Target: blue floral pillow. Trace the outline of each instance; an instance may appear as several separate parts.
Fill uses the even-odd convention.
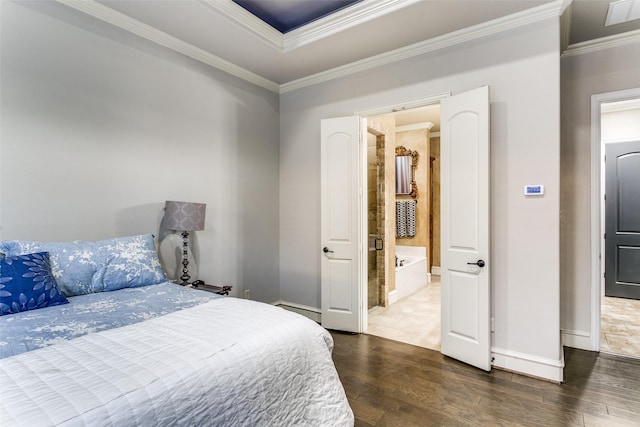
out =
[[[166,281],[166,277],[158,259],[152,234],[117,238],[93,242],[80,241],[64,242],[0,241],[0,252],[4,252],[8,257],[37,252],[49,252],[51,261],[52,273],[58,284],[61,292],[68,297],[118,289],[156,284]]]
[[[60,291],[51,270],[49,254],[45,252],[24,255],[0,257],[0,315],[9,314],[68,303],[68,301]]]
[[[152,234],[110,239],[96,242],[98,257],[104,261],[94,278],[93,288],[109,291],[130,287],[137,287],[161,283],[167,280],[158,258]]]
[[[14,256],[38,252],[49,252],[52,273],[57,282],[61,292],[68,297],[96,292],[101,290],[93,288],[93,278],[101,262],[96,255],[96,247],[94,242],[75,241],[71,242],[46,242],[13,240],[0,242],[0,251],[9,256]]]

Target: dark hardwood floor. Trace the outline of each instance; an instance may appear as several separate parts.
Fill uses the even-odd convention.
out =
[[[355,416],[355,426],[634,426],[640,426],[640,360],[565,348],[565,382],[560,385],[496,369],[488,373],[448,358],[437,352],[369,335],[352,335],[332,332],[335,344],[333,358]]]

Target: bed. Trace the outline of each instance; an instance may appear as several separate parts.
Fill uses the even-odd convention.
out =
[[[32,426],[114,425],[283,426],[353,426],[354,418],[331,358],[333,342],[329,333],[314,322],[304,317],[267,304],[223,296],[170,283],[161,271],[151,235],[96,242],[53,243],[10,241],[0,242],[0,265],[3,269],[0,280],[0,392],[0,424]],[[25,294],[14,305],[9,271],[25,264],[34,282],[53,302],[43,307],[42,297]]]

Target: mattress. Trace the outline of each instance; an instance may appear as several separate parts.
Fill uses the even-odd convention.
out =
[[[202,303],[115,328],[55,341],[35,350],[22,352],[0,360],[0,424],[28,426],[124,425],[272,426],[276,425],[317,426],[353,426],[354,418],[331,358],[333,341],[329,333],[314,322],[304,317],[267,304],[233,298],[210,298]],[[183,290],[201,295],[203,291]]]
[[[92,293],[69,298],[69,304],[54,306],[7,315],[0,316],[0,359],[82,336],[87,334],[124,326],[153,318],[198,305],[220,296],[212,293],[190,289],[168,282],[160,284],[121,289],[117,291]]]

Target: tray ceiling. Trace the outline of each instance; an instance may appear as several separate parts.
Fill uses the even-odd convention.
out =
[[[567,0],[512,0],[506,1],[484,0],[365,0],[342,7],[328,16],[326,10],[318,12],[323,16],[305,15],[310,23],[283,33],[266,23],[231,0],[150,0],[142,1],[120,0],[57,0],[62,3],[106,21],[271,90],[282,91],[283,87],[300,87],[319,76],[334,78],[349,70],[364,69],[412,55],[442,48],[461,41],[483,36],[499,29],[511,28],[559,15],[567,4]],[[601,0],[575,0],[572,6],[575,13],[571,25],[571,41],[576,42],[599,36],[600,27],[604,27],[606,9],[594,6]],[[315,0],[241,0],[246,2],[268,6],[271,13],[277,15],[294,8],[308,8],[321,2]],[[614,25],[604,30],[608,34],[640,28],[639,20],[630,23]]]

